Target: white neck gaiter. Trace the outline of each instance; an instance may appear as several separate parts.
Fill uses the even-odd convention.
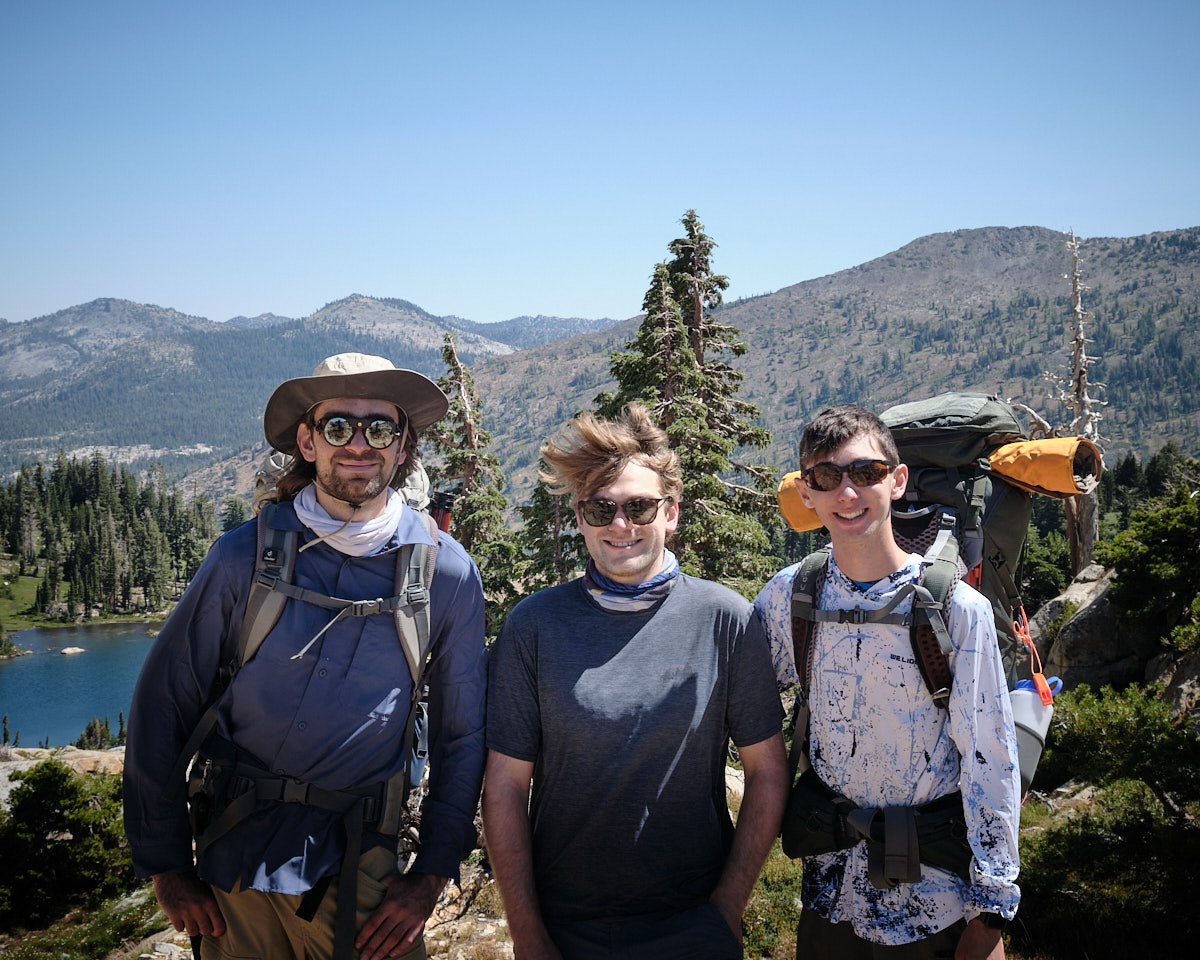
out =
[[[389,487],[384,511],[377,517],[369,520],[348,522],[332,518],[317,499],[315,485],[309,483],[294,499],[294,509],[301,522],[317,534],[318,539],[305,544],[302,550],[322,541],[343,554],[359,557],[380,553],[390,541],[399,523],[403,508],[403,500]]]

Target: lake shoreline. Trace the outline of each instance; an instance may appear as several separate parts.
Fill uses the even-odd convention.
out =
[[[128,717],[133,690],[143,662],[161,628],[161,621],[141,617],[56,625],[13,632],[9,637],[23,649],[22,655],[0,659],[0,710],[7,715],[10,734],[19,735],[22,746],[69,745],[77,741],[94,718],[109,722],[115,735],[122,717]],[[81,647],[85,652],[62,656],[64,648]]]

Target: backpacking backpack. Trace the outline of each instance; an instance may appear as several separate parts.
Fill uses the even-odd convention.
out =
[[[944,616],[957,582],[964,579],[990,600],[1009,689],[1016,687],[1016,667],[1021,644],[1029,646],[1034,689],[1013,694],[1022,793],[1027,793],[1040,755],[1053,698],[1029,634],[1018,591],[1018,571],[1032,511],[1031,491],[1062,498],[1093,490],[1101,468],[1100,452],[1085,438],[1059,438],[1031,441],[1010,405],[994,395],[953,393],[891,407],[880,416],[892,433],[909,475],[904,497],[892,507],[893,534],[901,549],[924,556],[922,576],[880,610],[822,610],[817,606],[830,555],[828,547],[804,558],[794,576],[792,595],[793,653],[801,690],[792,713],[793,742],[789,760],[794,782],[781,833],[785,852],[794,858],[842,848],[873,832],[874,828],[854,830],[854,805],[819,782],[808,763],[807,748],[814,625],[821,622],[868,622],[907,625],[915,660],[935,705],[947,708],[953,679],[948,660],[952,648]],[[964,872],[971,858],[957,801],[944,798],[956,809],[946,822],[959,845],[941,836],[944,822],[923,809],[921,823],[934,831],[920,838],[921,861]],[[816,529],[821,523],[803,504],[798,490],[801,472],[786,475],[778,488],[781,513],[794,530]],[[892,611],[911,595],[913,604],[907,616]],[[872,883],[889,873],[872,859]],[[1040,733],[1028,725],[1031,711],[1040,718]]]
[[[240,668],[254,657],[265,638],[275,626],[289,597],[338,611],[327,626],[309,642],[309,646],[330,627],[345,616],[365,616],[391,612],[413,683],[413,693],[404,733],[409,767],[406,771],[406,782],[425,760],[423,709],[423,676],[430,649],[429,590],[437,555],[438,528],[429,515],[421,511],[434,544],[406,544],[397,551],[394,583],[396,594],[389,598],[353,601],[331,597],[293,584],[298,547],[299,531],[280,528],[273,523],[281,504],[272,501],[263,503],[258,513],[255,571],[239,634],[235,656],[218,671],[219,693],[204,713],[182,749],[163,794],[169,798],[177,790],[194,756],[215,727],[219,709]]]
[[[1001,478],[990,468],[988,453],[1006,444],[1030,439],[1011,406],[999,397],[975,393],[948,393],[925,400],[893,406],[880,414],[896,441],[901,461],[909,467],[909,478],[904,497],[893,509],[893,532],[900,547],[924,555],[940,529],[951,522],[966,580],[992,603],[998,641],[1009,687],[1015,686],[1021,641],[1014,626],[1014,613],[1020,610],[1019,569],[1032,511],[1032,495]]]
[[[880,417],[891,431],[910,474],[904,497],[892,507],[893,532],[900,548],[926,557],[925,571],[914,586],[912,616],[895,615],[890,608],[877,611],[817,609],[817,600],[829,554],[827,549],[804,558],[793,585],[793,639],[797,671],[806,694],[813,623],[825,621],[909,624],[914,655],[935,704],[947,706],[952,678],[947,660],[951,647],[943,616],[955,584],[963,578],[991,601],[1008,686],[1015,686],[1018,654],[1023,641],[1014,625],[1014,610],[1019,610],[1018,569],[1032,511],[1032,495],[1000,478],[989,466],[988,452],[1029,437],[1008,402],[983,394],[952,393],[889,408]]]

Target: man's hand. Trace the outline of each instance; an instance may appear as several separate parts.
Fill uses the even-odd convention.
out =
[[[788,768],[781,734],[777,733],[766,740],[738,748],[745,773],[745,788],[731,848],[717,885],[709,899],[721,914],[738,940],[742,940],[742,917],[754,885],[779,829],[788,793]]]
[[[710,898],[710,903],[716,908],[739,941],[743,940],[742,922],[744,909],[744,904],[730,902],[728,898],[714,893]]]
[[[1005,956],[1001,931],[989,928],[977,919],[972,919],[967,925],[958,943],[955,953],[955,960],[1004,960]]]
[[[381,903],[363,925],[354,944],[361,951],[360,960],[379,960],[407,950],[423,932],[425,923],[431,914],[448,879],[430,874],[402,874],[395,872],[384,878],[385,894]]]
[[[224,920],[211,889],[191,871],[184,872],[155,874],[153,878],[156,898],[175,929],[191,936],[205,935],[220,938],[225,932]]]

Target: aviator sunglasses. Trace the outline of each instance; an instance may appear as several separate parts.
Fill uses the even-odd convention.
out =
[[[364,419],[343,414],[332,414],[321,418],[315,425],[332,447],[343,447],[350,443],[360,428],[368,445],[375,449],[385,449],[392,445],[400,434],[400,427],[396,422],[388,418],[380,416]]]
[[[809,488],[824,492],[830,492],[839,488],[842,482],[842,477],[848,475],[851,481],[858,487],[873,486],[883,481],[894,467],[900,466],[896,462],[878,459],[859,459],[845,465],[840,465],[827,461],[815,464],[802,472],[802,477]]]
[[[581,516],[588,525],[597,527],[610,525],[620,508],[629,522],[636,525],[647,525],[655,521],[661,502],[672,499],[668,497],[656,498],[640,497],[631,499],[619,504],[611,499],[592,499],[579,501],[578,506]]]

